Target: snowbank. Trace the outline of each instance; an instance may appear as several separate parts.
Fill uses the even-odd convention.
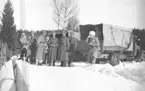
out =
[[[10,62],[6,62],[4,66],[2,68],[0,72],[0,91],[15,91],[14,77],[12,63],[12,61],[8,61]]]
[[[109,77],[111,77],[110,79],[116,80],[113,82],[115,86],[115,87],[119,87],[117,86],[121,87],[119,90],[120,91],[144,91],[145,87],[145,62],[138,63],[135,62],[131,63],[123,63],[125,64],[124,66],[122,62],[120,65],[113,67],[111,65],[107,64],[103,65],[105,64],[101,65],[101,64],[93,66],[86,67],[84,68],[90,71],[96,72],[100,72],[100,73]],[[122,90],[120,89],[122,88]],[[116,84],[115,82],[116,81]]]
[[[84,63],[73,63],[74,67],[68,68],[69,67],[63,68],[59,67],[55,67],[39,66],[41,67],[30,65],[30,73],[32,73],[30,76],[30,91],[37,91],[41,90],[46,91],[48,90],[53,91],[144,91],[145,87],[145,79],[145,72],[144,74],[145,63],[126,63],[124,68],[123,64],[121,64],[115,67],[110,66],[112,65],[107,64],[103,65],[99,64],[99,65],[90,66]]]
[[[125,63],[125,66],[123,66],[122,62],[121,64],[115,67],[110,66],[112,65],[106,64],[97,64],[92,66],[85,63],[73,63],[73,66],[75,67],[64,67],[54,66],[56,67],[48,66],[41,66],[31,65],[26,62],[19,60],[17,62],[20,68],[22,74],[25,81],[29,86],[29,90],[32,91],[144,91],[145,87],[145,62],[139,63]],[[11,66],[11,62],[9,62],[5,64]],[[12,74],[8,73],[4,73],[2,74],[12,75]],[[3,90],[6,91],[11,91],[9,90]],[[2,71],[5,72],[7,71]]]

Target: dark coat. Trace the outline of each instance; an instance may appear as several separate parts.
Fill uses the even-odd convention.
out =
[[[48,57],[49,55],[49,60],[57,60],[57,53],[58,43],[58,39],[56,38],[50,38],[50,45],[49,49],[49,53]]]
[[[74,59],[76,48],[77,50],[77,39],[73,37],[70,37],[69,40],[70,45],[69,49],[70,55],[70,60],[72,61]]]
[[[31,57],[36,57],[37,44],[36,38],[31,45],[30,47],[31,51]]]
[[[66,37],[62,37],[59,42],[59,47],[58,56],[58,60],[61,61],[68,61],[68,57],[69,43],[69,38]]]

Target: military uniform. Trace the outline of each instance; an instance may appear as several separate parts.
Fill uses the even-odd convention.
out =
[[[56,59],[57,61],[57,51],[58,43],[58,39],[56,38],[50,38],[50,43],[49,54],[48,53],[49,58],[50,62],[51,60],[50,65],[53,63],[54,66],[55,64]]]
[[[33,65],[36,61],[36,56],[37,44],[37,40],[35,38],[34,40],[30,47],[31,51],[31,62]]]
[[[39,60],[39,64],[42,64],[44,60],[44,55],[45,41],[45,36],[44,35],[40,35],[38,38],[37,45],[36,58],[38,62]]]
[[[50,44],[50,40],[47,40],[45,47],[45,54],[46,52],[45,56],[45,60],[46,64],[49,63],[51,63],[49,59],[49,54]]]
[[[99,48],[100,50],[99,45],[100,45],[99,42],[98,38],[94,37],[89,37],[91,38],[88,38],[89,47],[88,58],[88,62],[92,64],[94,64],[96,61],[97,56],[98,58],[99,52]]]
[[[66,37],[62,37],[60,40],[59,45],[58,58],[59,61],[61,61],[61,66],[66,66],[68,62],[68,55],[69,43],[69,39]]]
[[[22,58],[25,58],[27,57],[27,50],[29,46],[28,43],[28,41],[25,34],[23,33],[20,39],[20,41],[23,47],[21,52],[20,59],[26,60],[24,59]]]
[[[70,65],[73,61],[75,56],[75,52],[77,47],[77,39],[73,37],[69,37],[69,41],[70,45],[69,49],[70,55],[69,54],[70,58],[68,63],[69,67]]]

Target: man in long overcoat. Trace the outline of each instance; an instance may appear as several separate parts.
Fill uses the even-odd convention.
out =
[[[69,50],[70,56],[69,54],[70,58],[69,59],[68,66],[70,66],[70,65],[73,61],[75,56],[75,52],[77,48],[77,40],[74,36],[74,32],[70,32],[69,41],[70,45]]]
[[[90,31],[88,39],[89,47],[88,58],[88,62],[92,64],[95,64],[96,60],[97,56],[98,58],[100,48],[100,44],[98,38],[99,37],[94,36],[97,34],[93,31]]]
[[[52,36],[54,37],[50,38],[50,43],[49,52],[48,56],[49,54],[49,60],[51,61],[49,65],[51,65],[55,66],[55,62],[57,59],[57,53],[58,43],[58,39],[56,38],[56,34],[54,30],[52,33]]]
[[[30,47],[31,51],[31,62],[32,64],[36,64],[36,56],[37,44],[37,40],[35,39],[34,38],[33,42]]]
[[[50,43],[50,38],[48,34],[46,37],[45,52],[45,63],[47,66],[48,62],[50,65],[49,55]]]
[[[43,31],[43,34],[39,36],[37,42],[37,46],[36,59],[36,65],[39,65],[37,64],[41,65],[43,63],[44,59],[44,55],[45,51],[44,53],[45,43],[45,39],[46,31]]]
[[[66,34],[63,30],[62,35],[62,36],[59,42],[59,49],[58,53],[59,51],[58,56],[58,60],[61,61],[61,66],[67,66],[68,60],[68,56],[69,44],[69,40],[66,36]]]

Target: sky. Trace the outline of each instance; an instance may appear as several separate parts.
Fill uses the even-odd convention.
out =
[[[100,24],[98,23],[110,24],[128,28],[145,28],[145,17],[144,19],[145,13],[145,0],[78,0],[80,1],[77,0],[79,11],[78,17],[79,17],[80,24]],[[14,16],[17,29],[37,30],[47,29],[46,30],[56,29],[57,28],[52,18],[53,16],[52,0],[12,0],[14,9]],[[0,0],[0,11],[4,10],[3,9],[5,0]]]

